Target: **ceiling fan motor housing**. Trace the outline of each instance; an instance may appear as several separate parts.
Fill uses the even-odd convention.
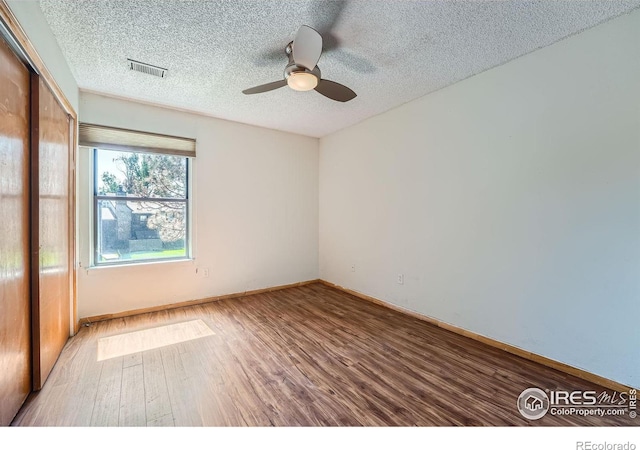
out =
[[[316,78],[320,79],[320,71],[317,65],[312,71],[306,68],[295,64],[288,64],[284,70],[284,76],[287,80],[292,74],[297,73],[306,73],[314,75]]]

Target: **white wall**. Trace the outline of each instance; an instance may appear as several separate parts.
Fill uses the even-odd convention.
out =
[[[90,182],[91,164],[88,149],[80,149],[79,190],[80,261],[83,267],[79,272],[78,314],[81,318],[281,285],[318,278],[318,139],[311,138],[81,92],[79,121],[194,138],[197,142],[197,154],[193,166],[194,248],[195,262],[169,262],[132,266],[89,268],[90,249],[89,245],[91,188]],[[195,268],[210,268],[210,278],[204,278]]]
[[[77,84],[57,42],[44,16],[37,0],[7,0],[7,4],[15,16],[49,71],[76,112],[78,111],[79,92]]]
[[[320,278],[394,304],[623,383],[640,386],[640,94],[640,10],[597,27],[324,138],[320,142]],[[397,274],[404,274],[404,285],[397,284]]]

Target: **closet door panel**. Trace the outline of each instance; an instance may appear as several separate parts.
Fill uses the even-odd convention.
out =
[[[70,283],[70,216],[70,137],[70,119],[44,82],[38,78],[38,102],[39,106],[38,125],[38,187],[37,204],[38,226],[37,235],[39,244],[37,257],[38,271],[38,281],[36,302],[37,316],[34,322],[34,389],[40,389],[46,380],[70,334],[70,304],[71,300]]]
[[[0,425],[8,425],[15,415],[31,390],[31,345],[29,255],[29,174],[30,92],[29,71],[15,56],[4,40],[0,36]]]

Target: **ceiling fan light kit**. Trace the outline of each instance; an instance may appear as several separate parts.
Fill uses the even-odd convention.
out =
[[[250,95],[270,91],[287,85],[292,89],[298,91],[308,91],[313,90],[335,101],[346,102],[356,97],[356,93],[344,85],[328,80],[322,79],[320,70],[317,64],[322,52],[322,37],[317,31],[310,27],[304,25],[299,28],[293,41],[286,46],[285,51],[289,61],[284,71],[284,80],[269,83],[243,90],[243,94]]]
[[[318,80],[316,76],[310,73],[300,71],[302,72],[291,72],[286,78],[288,86],[292,89],[298,91],[308,91],[314,89],[318,85]]]

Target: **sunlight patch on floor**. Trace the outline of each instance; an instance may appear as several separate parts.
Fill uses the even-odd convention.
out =
[[[162,347],[213,335],[215,334],[202,320],[198,319],[192,321],[184,322],[138,331],[118,335],[99,339],[97,353],[97,361],[99,361]]]

